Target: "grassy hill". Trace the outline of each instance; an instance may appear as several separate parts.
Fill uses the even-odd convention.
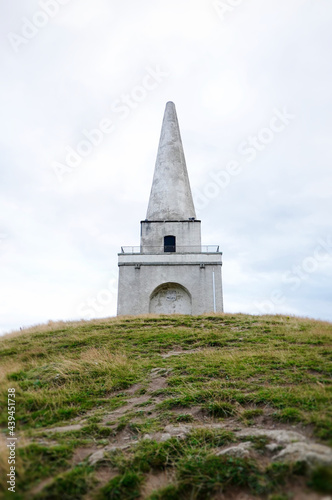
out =
[[[1,429],[0,489],[4,498],[31,499],[135,499],[164,500],[187,499],[225,499],[317,500],[332,492],[331,446],[332,437],[331,381],[332,365],[331,346],[332,324],[294,317],[234,315],[225,314],[194,317],[182,316],[149,316],[130,318],[125,317],[74,323],[51,323],[0,338]],[[7,492],[8,456],[7,437],[7,388],[16,390],[16,493]]]

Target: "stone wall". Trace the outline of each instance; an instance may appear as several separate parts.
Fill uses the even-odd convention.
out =
[[[192,314],[197,315],[214,311],[213,290],[213,271],[215,276],[216,304],[216,312],[223,312],[221,269],[221,254],[205,254],[181,255],[177,254],[171,255],[125,255],[119,254],[119,280],[118,315],[136,315],[149,313],[151,309],[150,301],[159,286],[169,283],[177,284],[186,289],[191,297]],[[160,313],[169,314],[169,304],[165,300],[165,307],[160,306]]]
[[[201,221],[181,221],[177,222],[173,221],[157,222],[141,221],[141,245],[143,253],[151,253],[151,248],[155,248],[153,253],[163,253],[164,236],[172,235],[176,237],[176,247],[179,248],[181,247],[186,249],[186,251],[190,251],[190,247],[192,247],[192,251],[200,252],[201,242]]]

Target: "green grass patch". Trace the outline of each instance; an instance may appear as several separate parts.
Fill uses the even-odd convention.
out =
[[[228,486],[249,487],[252,492],[260,493],[266,490],[265,485],[258,468],[254,462],[246,459],[234,458],[223,456],[206,455],[199,453],[200,454],[190,455],[185,457],[178,463],[177,470],[177,478],[184,492],[190,492],[193,498],[202,499],[207,498],[207,495],[220,491],[224,491]]]
[[[182,492],[180,487],[171,484],[152,493],[148,498],[148,500],[179,500],[181,497]]]
[[[140,497],[140,486],[143,479],[142,475],[135,472],[128,471],[124,473],[115,477],[105,486],[101,490],[97,498],[99,500],[134,500]]]
[[[317,467],[312,473],[308,485],[315,490],[321,493],[332,494],[332,466],[321,466]]]
[[[176,416],[175,421],[179,423],[189,423],[194,421],[194,419],[192,415],[190,414],[180,414]]]
[[[296,408],[284,408],[283,410],[274,413],[273,416],[275,419],[285,423],[294,423],[303,421],[303,417],[300,411]]]
[[[225,418],[234,416],[237,412],[235,406],[230,403],[222,401],[213,401],[215,402],[208,403],[206,406],[209,415],[216,418]]]
[[[186,440],[186,445],[195,448],[208,448],[221,447],[226,445],[235,441],[235,436],[231,431],[227,431],[222,429],[214,429],[198,428],[192,430]]]
[[[87,493],[94,483],[92,474],[93,470],[91,467],[78,465],[69,471],[57,476],[51,484],[45,488],[41,493],[36,496],[37,499],[44,500],[71,500],[75,499],[77,500],[82,499],[85,494]]]
[[[259,408],[254,408],[256,409],[250,409],[242,411],[241,416],[242,419],[245,420],[252,420],[259,416],[263,415],[264,413],[264,411],[263,410]]]
[[[27,487],[26,486],[39,480],[53,475],[69,466],[69,460],[72,455],[72,451],[71,447],[63,445],[51,446],[50,447],[33,443],[25,447],[18,449],[18,453],[22,460],[23,469],[24,471],[23,476],[18,483],[19,489]]]
[[[130,465],[136,469],[143,472],[147,472],[153,469],[161,470],[167,467],[173,465],[175,461],[182,454],[183,443],[174,437],[164,442],[157,442],[153,440],[144,440],[139,443],[136,448],[132,459]]]

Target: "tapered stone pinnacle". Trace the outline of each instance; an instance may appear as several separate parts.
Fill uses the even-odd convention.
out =
[[[151,221],[170,220],[187,220],[190,218],[196,218],[195,210],[191,191],[185,159],[178,122],[175,106],[173,102],[167,102],[162,127],[157,157],[147,213],[146,218]]]

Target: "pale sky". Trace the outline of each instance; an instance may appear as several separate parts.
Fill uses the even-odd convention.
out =
[[[166,0],[117,1],[113,0],[16,0],[12,2],[1,0],[1,99],[0,298],[0,333],[52,320],[86,319],[116,315],[117,255],[122,245],[139,245],[139,221],[145,218],[164,109],[170,99],[176,105],[198,219],[202,220],[203,244],[219,244],[223,255],[224,306],[226,312],[267,313],[306,316],[332,321],[331,292],[332,264],[331,192],[332,78],[332,0]]]

